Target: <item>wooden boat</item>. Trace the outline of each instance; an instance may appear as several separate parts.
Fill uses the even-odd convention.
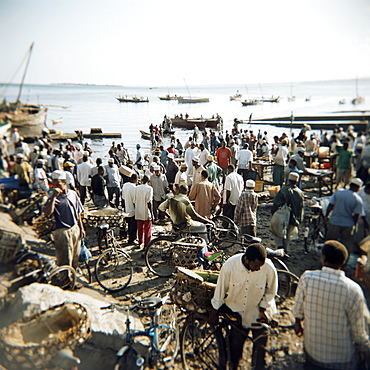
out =
[[[353,105],[362,104],[365,102],[365,98],[359,95],[358,90],[358,79],[356,76],[356,98],[354,98],[351,102]]]
[[[339,104],[346,104],[346,100],[345,99],[341,99],[339,102]]]
[[[179,100],[177,99],[182,98],[181,96],[177,96],[177,95],[172,96],[168,94],[167,95],[163,97],[159,97],[160,100],[170,101],[171,100]]]
[[[276,103],[280,102],[280,97],[274,98],[273,96],[270,98],[265,98],[263,97],[259,100],[262,102]]]
[[[47,107],[41,105],[24,103],[20,102],[20,98],[24,82],[27,70],[30,60],[34,43],[32,43],[29,49],[27,62],[19,88],[18,95],[15,102],[11,103],[8,103],[4,100],[0,105],[0,113],[1,121],[6,121],[10,123],[12,128],[17,128],[21,136],[27,137],[32,136],[42,136],[42,130],[47,126],[45,125],[46,119]]]
[[[193,103],[202,103],[209,102],[209,98],[204,98],[194,97],[188,96],[190,97],[180,97],[176,100],[178,100],[178,103],[184,104]]]
[[[261,101],[257,99],[247,99],[241,103],[243,104],[241,105],[246,106],[257,105],[261,103]]]
[[[215,128],[216,129],[219,122],[219,119],[215,118],[201,118],[185,119],[177,117],[178,118],[173,118],[171,119],[173,127],[178,127],[188,129],[192,129],[197,125],[199,129],[211,128]]]
[[[52,120],[53,125],[56,124],[62,123],[63,119],[62,117],[58,118],[60,119]]]
[[[141,98],[134,96],[132,98],[122,97],[117,97],[116,99],[120,102],[125,102],[140,103],[144,103],[149,102],[149,100],[148,98],[140,97]]]
[[[150,140],[151,138],[151,137],[150,133],[148,133],[142,130],[139,130],[141,134],[141,138],[145,140]]]
[[[241,98],[242,96],[242,94],[238,92],[237,93],[231,96],[230,95],[230,100],[236,100]]]

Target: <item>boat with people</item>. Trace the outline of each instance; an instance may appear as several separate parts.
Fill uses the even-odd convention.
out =
[[[167,101],[174,100],[179,100],[177,99],[182,98],[181,96],[177,96],[177,95],[172,96],[168,94],[165,95],[167,96],[161,97],[157,97],[161,100]]]
[[[192,129],[196,126],[200,129],[210,128],[217,129],[219,124],[219,122],[220,124],[222,119],[221,117],[211,118],[204,118],[202,117],[189,119],[191,118],[185,118],[178,117],[174,118],[171,118],[172,125],[175,127],[183,128],[188,129]]]
[[[270,98],[264,98],[263,95],[261,99],[258,99],[262,102],[276,103],[280,102],[280,96],[279,96],[275,98],[273,96]]]
[[[243,101],[242,100],[242,105],[245,106],[249,106],[261,104],[261,101],[257,99],[247,99]]]
[[[32,43],[28,51],[28,58],[21,82],[19,88],[18,95],[15,101],[10,103],[6,102],[5,97],[2,103],[0,103],[0,122],[6,122],[10,123],[11,128],[17,128],[20,135],[25,137],[36,136],[41,136],[43,130],[46,126],[47,107],[42,105],[36,104],[22,103],[20,100],[22,90],[28,67],[30,60],[34,43]]]
[[[204,98],[188,96],[189,97],[180,97],[176,100],[178,100],[178,103],[184,104],[191,103],[202,103],[209,102],[209,98]]]
[[[237,100],[241,98],[242,96],[242,94],[237,91],[234,95],[230,96],[230,100]]]
[[[148,133],[142,130],[139,130],[141,134],[141,138],[145,140],[150,140],[151,138],[151,137],[150,133]]]
[[[141,103],[145,103],[149,102],[149,99],[147,98],[134,96],[130,98],[126,97],[122,97],[120,96],[116,98],[119,102],[124,102]]]

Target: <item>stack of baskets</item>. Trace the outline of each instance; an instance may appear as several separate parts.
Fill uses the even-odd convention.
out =
[[[107,207],[102,209],[94,210],[89,211],[85,216],[84,221],[87,224],[92,227],[96,227],[102,223],[106,223],[112,228],[121,226],[124,222],[124,216],[121,212],[114,208]]]
[[[0,263],[7,263],[11,261],[19,251],[25,247],[25,243],[21,235],[17,233],[4,230],[0,230]]]
[[[171,298],[175,304],[188,311],[196,311],[200,313],[204,313],[209,312],[212,307],[211,304],[211,300],[214,294],[218,277],[218,274],[213,271],[201,271],[191,270],[181,267],[177,267],[177,275],[175,283],[171,291]]]
[[[34,220],[32,226],[33,230],[37,233],[39,237],[45,235],[46,235],[52,232],[55,224],[55,218],[53,215],[49,217],[43,216],[39,217]]]
[[[87,315],[86,309],[78,303],[64,303],[37,314],[14,323],[7,327],[0,330],[0,346],[4,363],[7,369],[39,369],[48,368],[48,366],[58,351],[67,348],[73,350],[82,345],[91,335],[90,321]]]

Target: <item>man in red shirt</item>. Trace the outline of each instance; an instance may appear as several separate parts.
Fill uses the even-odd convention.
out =
[[[225,177],[227,172],[227,168],[230,163],[230,159],[232,156],[231,150],[230,149],[226,147],[226,142],[224,141],[222,141],[221,146],[216,152],[217,161],[219,166],[222,168],[224,176]]]

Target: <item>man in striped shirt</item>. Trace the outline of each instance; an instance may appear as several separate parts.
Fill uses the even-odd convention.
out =
[[[242,194],[237,203],[235,211],[234,220],[236,224],[240,227],[241,234],[248,234],[255,237],[256,235],[256,222],[257,218],[256,215],[258,204],[258,197],[254,190],[255,185],[255,181],[251,180],[246,180],[246,190]]]
[[[322,251],[321,261],[323,265],[322,270],[306,271],[301,277],[295,299],[295,305],[293,311],[296,318],[295,332],[299,336],[304,335],[304,343],[307,363],[310,369],[356,369],[357,362],[356,353],[369,361],[370,347],[370,342],[367,330],[369,314],[361,288],[357,283],[346,277],[344,272],[340,270],[347,259],[348,253],[345,246],[337,241],[331,240],[325,242]],[[304,319],[304,326],[301,325]]]

